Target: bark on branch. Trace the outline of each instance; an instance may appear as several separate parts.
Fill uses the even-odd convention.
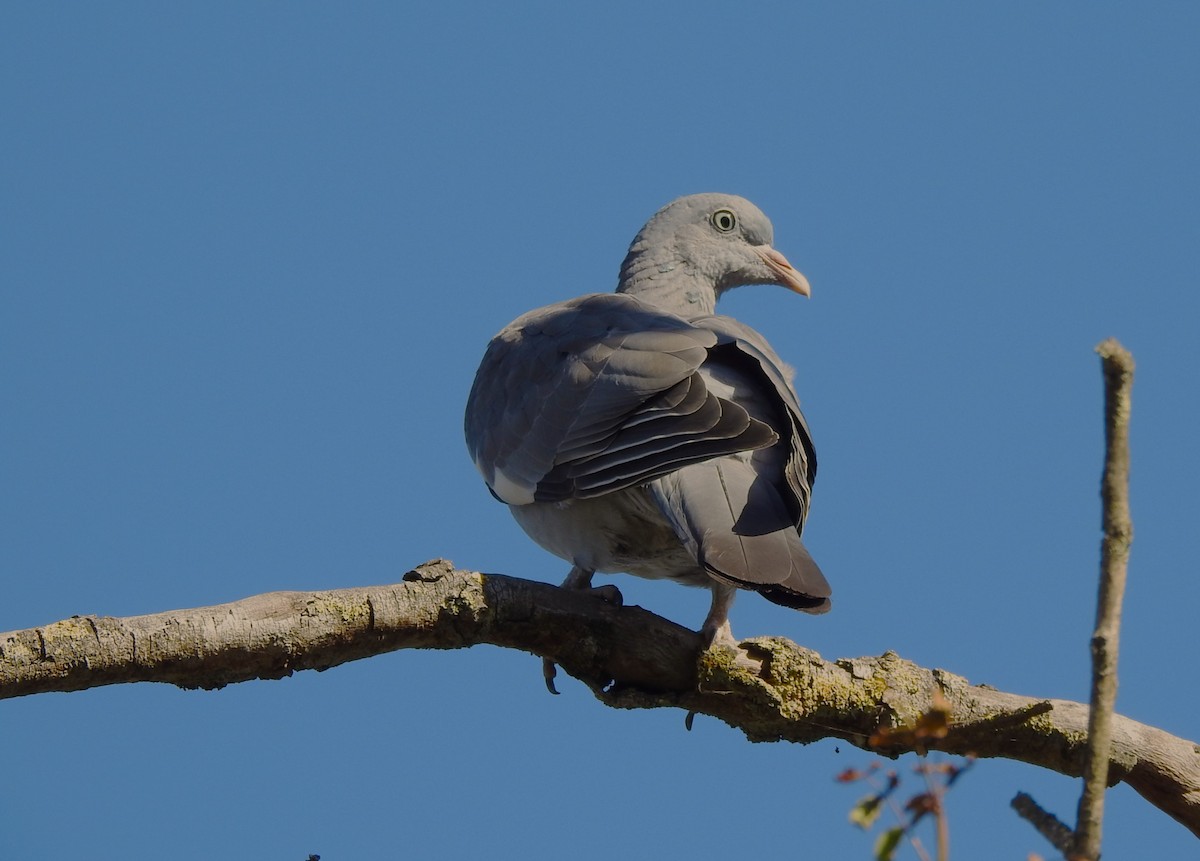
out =
[[[1129,505],[1129,477],[1130,465],[1129,426],[1134,363],[1132,355],[1115,339],[1108,339],[1097,346],[1096,351],[1101,357],[1105,388],[1105,426],[1106,456],[1101,486],[1103,539],[1101,546],[1101,569],[1096,621],[1091,643],[1093,669],[1088,732],[1091,741],[1084,764],[1084,786],[1079,805],[1073,855],[1085,861],[1099,860],[1110,744],[1117,688],[1117,666],[1121,610],[1127,575],[1127,565],[1133,534]]]
[[[554,660],[565,671],[586,682],[601,701],[616,708],[674,707],[713,716],[744,732],[753,741],[809,742],[834,736],[863,748],[879,728],[910,724],[930,707],[939,690],[953,707],[950,733],[934,746],[947,752],[1019,760],[1077,777],[1082,772],[1089,707],[1072,701],[1036,699],[974,685],[946,671],[919,667],[890,652],[878,657],[824,661],[818,654],[779,637],[744,640],[739,651],[717,648],[702,653],[700,635],[637,607],[615,607],[584,594],[532,581],[455,569],[447,560],[434,560],[408,573],[400,584],[316,592],[276,592],[216,606],[124,618],[78,616],[41,627],[0,634],[0,698],[137,681],[167,682],[186,688],[211,689],[250,679],[280,678],[302,669],[324,670],[342,663],[403,648],[462,648],[485,643],[517,649]],[[1109,782],[1123,781],[1200,837],[1200,747],[1160,730],[1117,716],[1113,723]],[[531,667],[531,692],[540,690],[536,669]],[[907,751],[899,746],[881,752],[892,755]]]

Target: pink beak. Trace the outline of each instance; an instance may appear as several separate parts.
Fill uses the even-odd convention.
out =
[[[755,248],[766,264],[779,279],[781,284],[789,289],[806,297],[811,296],[811,287],[806,278],[791,265],[784,255],[768,245],[763,245]]]

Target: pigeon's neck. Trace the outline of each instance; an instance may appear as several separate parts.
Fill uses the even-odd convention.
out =
[[[632,249],[622,266],[616,292],[633,295],[668,312],[690,319],[715,314],[716,292],[709,278],[698,273],[684,260],[677,257],[651,256]]]

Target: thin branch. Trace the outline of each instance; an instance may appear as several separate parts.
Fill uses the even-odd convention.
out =
[[[1074,833],[1070,827],[1063,823],[1051,813],[1042,809],[1031,796],[1023,792],[1018,794],[1011,800],[1011,806],[1020,816],[1030,822],[1036,830],[1066,857],[1073,851]]]
[[[782,638],[757,638],[741,642],[739,650],[716,648],[702,652],[700,635],[637,607],[617,607],[579,592],[510,577],[459,570],[441,559],[418,567],[399,584],[319,592],[279,592],[212,607],[125,618],[77,617],[33,629],[0,634],[0,698],[137,681],[167,682],[188,688],[212,688],[258,678],[279,678],[301,669],[326,669],[345,662],[405,648],[463,648],[485,643],[521,650],[555,661],[564,671],[586,682],[601,701],[616,708],[672,708],[713,716],[744,732],[750,740],[806,742],[835,737],[867,749],[867,740],[882,728],[911,725],[931,708],[938,693],[950,704],[951,721],[945,739],[921,744],[951,753],[1016,759],[1076,777],[1082,773],[1088,710],[1082,703],[1031,698],[974,685],[950,672],[921,668],[890,652],[878,657],[824,661],[819,655]],[[1191,742],[1120,716],[1114,718],[1109,779],[1122,780],[1200,837],[1200,749]],[[895,741],[879,753],[895,756],[914,748]],[[531,696],[541,690],[538,668],[530,664]]]
[[[933,805],[932,812],[935,818],[935,828],[937,851],[937,861],[949,861],[949,854],[950,842],[948,814],[945,807],[946,786],[934,777],[929,762],[925,761],[922,765],[921,771],[926,787],[927,796],[932,799]]]
[[[1101,357],[1105,388],[1105,423],[1106,453],[1102,480],[1103,530],[1100,583],[1095,629],[1091,638],[1092,678],[1088,732],[1089,741],[1084,766],[1084,786],[1079,805],[1074,853],[1079,858],[1095,861],[1100,857],[1104,796],[1107,784],[1113,715],[1117,689],[1117,665],[1121,608],[1125,588],[1128,557],[1133,535],[1128,496],[1129,480],[1129,425],[1134,364],[1131,354],[1113,338],[1097,346],[1096,351]]]

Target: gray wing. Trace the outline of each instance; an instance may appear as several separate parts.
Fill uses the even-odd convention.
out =
[[[717,333],[655,309],[630,295],[594,294],[533,311],[517,319],[492,340],[476,374],[465,416],[465,435],[471,455],[495,496],[512,505],[603,495],[646,482],[684,466],[726,454],[769,446],[777,441],[776,433],[741,406],[712,394],[699,370],[720,338]]]
[[[769,401],[773,401],[781,412],[779,419],[783,426],[775,429],[787,431],[781,434],[789,444],[787,461],[784,473],[792,497],[789,501],[796,516],[796,526],[801,532],[807,515],[817,472],[817,459],[812,436],[802,412],[792,381],[793,370],[780,358],[762,335],[750,327],[730,317],[715,316],[693,321],[695,325],[709,329],[718,335],[719,343],[728,345],[726,354],[740,361],[739,354],[753,360],[753,371],[760,372],[764,378],[759,386],[753,388]]]
[[[682,542],[712,577],[734,585],[756,590],[773,602],[819,614],[830,609],[830,586],[800,539],[816,472],[815,450],[787,369],[759,333],[729,318],[712,317],[691,322],[716,334],[718,340],[700,371],[711,391],[740,405],[753,417],[776,430],[777,442],[761,449],[731,454],[682,467],[651,482],[650,491]]]

